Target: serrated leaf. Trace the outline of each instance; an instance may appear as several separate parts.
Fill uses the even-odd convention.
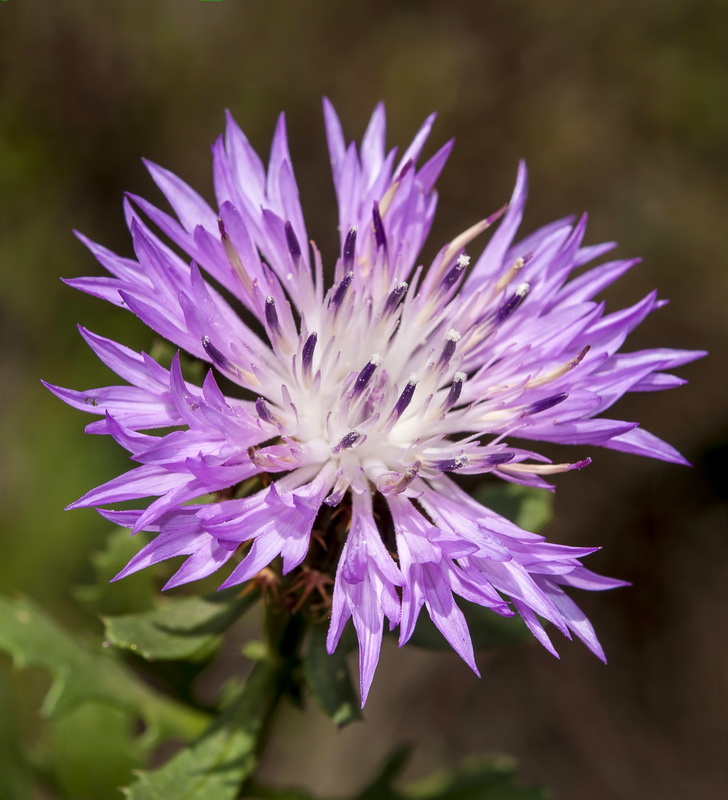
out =
[[[281,682],[280,665],[267,660],[257,664],[238,697],[213,723],[203,735],[157,770],[140,772],[135,783],[123,790],[127,800],[233,800],[239,796],[241,785],[254,771],[257,761],[255,752],[259,735],[277,699]]]
[[[51,722],[49,734],[49,764],[56,779],[64,791],[64,796],[75,798],[92,798],[96,800],[121,800],[119,786],[130,780],[133,769],[141,766],[139,750],[134,740],[132,719],[128,714],[116,708],[98,703],[87,703]]]
[[[528,531],[537,532],[550,521],[553,511],[553,495],[549,491],[510,483],[500,483],[481,487],[474,494],[475,498],[481,503],[496,512]]]
[[[342,645],[331,655],[327,654],[326,645],[327,627],[324,623],[310,627],[306,641],[303,662],[306,681],[313,695],[322,709],[336,725],[342,727],[362,718],[359,695],[352,682],[346,658],[347,649]]]
[[[73,595],[89,612],[96,614],[113,614],[136,613],[152,608],[157,592],[154,587],[154,577],[153,570],[142,570],[119,582],[110,583],[111,579],[117,574],[145,544],[143,537],[130,535],[129,529],[117,528],[107,537],[104,548],[91,557],[94,575],[93,583],[76,587]]]
[[[234,589],[200,597],[187,597],[168,600],[160,607],[143,613],[103,617],[106,639],[118,647],[132,651],[149,660],[200,660],[214,653],[221,640],[221,634],[252,605],[258,600],[258,591],[251,590],[241,595],[239,590]]]
[[[456,598],[456,602],[463,612],[467,622],[473,644],[475,650],[487,650],[529,638],[529,633],[519,616],[503,617],[484,607]],[[451,650],[451,646],[432,622],[428,615],[422,612],[418,620],[414,632],[408,643],[425,649],[446,651]]]
[[[0,649],[9,653],[18,667],[40,667],[50,674],[53,681],[42,707],[42,713],[50,717],[70,711],[92,701],[114,706],[143,719],[147,729],[139,746],[149,748],[168,736],[188,739],[198,734],[207,719],[206,715],[160,695],[139,681],[131,671],[114,656],[113,652],[101,649],[93,650],[57,624],[29,599],[12,599],[0,597]]]

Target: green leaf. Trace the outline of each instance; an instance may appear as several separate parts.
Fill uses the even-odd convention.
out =
[[[153,570],[143,570],[128,577],[122,581],[110,583],[111,580],[147,542],[141,535],[132,536],[127,528],[116,528],[107,539],[104,549],[94,554],[91,558],[95,580],[89,585],[82,585],[74,589],[74,596],[90,612],[96,614],[119,614],[139,612],[152,608],[156,594]]]
[[[440,771],[419,782],[406,788],[401,797],[413,800],[546,800],[547,796],[545,789],[523,786],[517,782],[514,762],[510,759],[500,756],[476,756],[465,760],[457,769]]]
[[[242,782],[252,774],[256,766],[256,748],[261,732],[280,693],[281,681],[281,667],[279,663],[268,660],[257,663],[238,697],[195,742],[180,752],[158,770],[139,772],[136,783],[124,789],[127,800],[233,800],[238,797]]]
[[[351,680],[346,655],[347,651],[342,643],[331,656],[326,651],[327,624],[319,624],[311,627],[306,640],[303,662],[306,681],[313,695],[323,710],[336,725],[340,727],[361,719],[360,697]]]
[[[133,769],[141,767],[141,758],[134,740],[133,720],[127,713],[111,706],[98,703],[87,703],[50,722],[49,741],[49,764],[54,776],[64,791],[65,796],[73,798],[92,798],[96,800],[121,800],[118,787],[130,780]]]
[[[541,529],[550,521],[553,511],[553,494],[547,490],[500,482],[496,484],[483,486],[474,493],[475,498],[481,503],[496,512],[528,531],[537,532]]]
[[[138,654],[149,660],[201,660],[213,654],[221,641],[221,634],[250,607],[257,601],[259,594],[256,590],[250,590],[241,595],[238,588],[205,596],[161,600],[161,607],[144,613],[104,617],[105,635],[110,643]]]
[[[16,800],[30,800],[30,770],[22,752],[18,735],[14,699],[5,682],[4,675],[0,674],[0,797]]]
[[[17,667],[40,667],[51,674],[53,681],[42,707],[42,713],[50,717],[67,713],[92,700],[116,707],[143,719],[147,729],[140,743],[142,749],[153,746],[161,740],[171,737],[189,739],[198,734],[207,719],[206,715],[160,695],[145,685],[108,650],[93,650],[57,624],[29,599],[13,599],[0,597],[0,649],[10,653]]]

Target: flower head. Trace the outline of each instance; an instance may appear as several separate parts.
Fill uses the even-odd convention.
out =
[[[556,654],[539,617],[580,638],[602,659],[603,653],[591,625],[564,590],[571,587],[601,591],[622,584],[586,570],[579,560],[595,549],[558,546],[522,529],[472,499],[452,476],[489,473],[507,481],[548,489],[547,476],[586,465],[588,458],[560,465],[513,440],[597,445],[682,463],[674,448],[632,423],[601,416],[623,393],[671,388],[684,382],[664,372],[701,356],[698,352],[662,349],[619,353],[627,334],[661,303],[653,292],[630,308],[608,314],[594,296],[637,262],[619,259],[573,273],[611,250],[614,245],[582,246],[586,220],[559,220],[516,242],[526,196],[526,168],[521,164],[511,202],[444,245],[426,270],[417,261],[436,212],[435,182],[453,146],[449,143],[419,165],[435,117],[428,118],[402,157],[385,150],[385,116],[379,105],[359,146],[346,143],[334,110],[325,102],[325,121],[339,212],[340,251],[327,284],[323,258],[309,241],[288,149],[284,117],[278,121],[267,170],[232,117],[212,150],[217,211],[176,176],[151,163],[148,170],[176,213],[173,217],[136,195],[124,203],[136,257],[121,257],[81,236],[111,277],[73,279],[69,284],[129,310],[165,339],[212,367],[200,387],[185,379],[178,354],[168,370],[150,356],[81,329],[94,353],[127,383],[86,391],[49,387],[68,404],[100,416],[87,430],[112,436],[139,466],[89,492],[70,507],[97,507],[145,497],[155,498],[145,509],[100,512],[118,524],[157,534],[117,577],[178,555],[188,556],[167,587],[199,579],[234,561],[223,587],[249,581],[280,557],[283,576],[299,568],[335,572],[328,646],[332,652],[351,617],[359,639],[362,699],[366,698],[377,665],[385,617],[407,642],[423,606],[451,646],[477,672],[468,629],[455,595],[504,615],[519,613],[542,644]],[[479,257],[465,254],[475,239],[498,224]]]

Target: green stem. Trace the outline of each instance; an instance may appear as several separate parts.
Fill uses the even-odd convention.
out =
[[[272,604],[266,604],[265,615],[266,657],[257,663],[246,684],[240,706],[240,719],[248,721],[248,731],[255,739],[255,750],[256,760],[260,758],[270,738],[274,720],[282,698],[287,695],[297,698],[300,693],[296,673],[300,671],[300,648],[308,626],[307,622],[302,615],[281,611]],[[255,731],[250,729],[250,720],[256,720]],[[255,774],[251,774],[245,784],[254,779]]]

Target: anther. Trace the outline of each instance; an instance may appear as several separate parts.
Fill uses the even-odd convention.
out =
[[[456,372],[447,397],[444,403],[444,411],[447,412],[455,406],[459,399],[466,376],[465,372]]]
[[[392,290],[386,300],[383,312],[386,315],[393,313],[396,309],[404,297],[409,287],[407,282],[402,281]]]
[[[224,371],[235,373],[237,370],[233,363],[217,348],[212,343],[209,336],[202,336],[201,343],[205,351],[214,365]]]
[[[256,411],[261,420],[268,423],[276,424],[276,421],[263,397],[258,397],[255,402]]]
[[[317,342],[317,333],[314,332],[309,335],[304,344],[302,352],[302,364],[304,375],[310,375],[312,368],[314,352]]]
[[[336,453],[343,449],[349,449],[361,441],[366,436],[357,430],[353,430],[345,435],[337,445],[332,448],[332,452]]]
[[[508,463],[515,458],[515,452],[501,452],[487,456],[484,462],[488,465],[497,466]]]
[[[301,248],[292,225],[290,221],[286,221],[284,227],[286,239],[289,251],[295,265],[299,265],[298,264],[302,254]]]
[[[469,257],[461,254],[458,258],[455,264],[448,272],[441,281],[440,285],[440,289],[446,292],[455,285],[468,265],[470,261]]]
[[[382,219],[380,214],[378,201],[374,201],[372,213],[373,225],[377,249],[381,247],[386,251],[387,249],[387,240]]]
[[[218,227],[224,251],[231,266],[243,283],[248,292],[251,292],[253,287],[250,277],[247,272],[238,253],[233,244],[227,232],[222,218],[218,218]]]
[[[568,398],[568,393],[560,393],[535,402],[530,405],[527,412],[529,414],[536,414],[547,410],[559,404]]]
[[[338,311],[343,301],[348,289],[351,284],[354,277],[354,272],[348,271],[337,287],[333,295],[330,305],[333,307],[334,311]]]
[[[265,307],[265,315],[267,326],[273,338],[279,338],[282,334],[282,332],[275,305],[275,301],[272,295],[266,296]]]
[[[393,409],[392,415],[395,419],[399,419],[409,405],[413,397],[416,386],[418,381],[415,377],[411,377],[405,386]]]
[[[437,470],[441,472],[447,472],[454,471],[468,465],[469,464],[469,460],[467,456],[463,454],[454,458],[441,460],[434,462],[432,466]]]
[[[507,320],[515,310],[519,307],[526,297],[529,292],[530,288],[529,284],[524,282],[517,286],[514,293],[496,312],[496,324],[501,324]]]
[[[353,226],[349,231],[345,239],[343,250],[343,264],[344,268],[347,272],[351,270],[354,263],[358,226]]]
[[[376,369],[382,362],[382,357],[378,354],[374,354],[360,372],[351,391],[351,395],[352,399],[358,397],[364,391]]]
[[[446,366],[449,362],[455,350],[457,342],[461,339],[461,334],[457,331],[451,328],[446,335],[446,341],[439,359],[439,366]]]

